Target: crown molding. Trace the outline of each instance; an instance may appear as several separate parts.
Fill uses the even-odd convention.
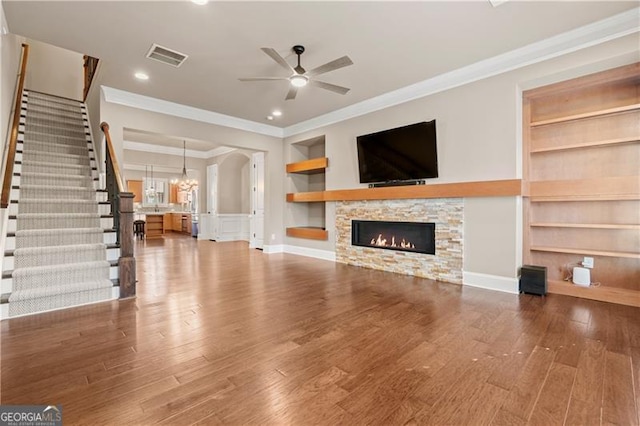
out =
[[[636,8],[613,16],[508,52],[402,88],[284,128],[284,137],[288,137],[363,115],[477,81],[560,56],[635,33],[640,32],[640,8]]]
[[[177,174],[181,173],[182,169],[181,167],[173,167],[153,165],[153,171],[156,173],[164,173]],[[123,163],[123,169],[126,170],[144,171],[148,172],[148,165],[139,164],[131,163]],[[198,171],[195,169],[187,168],[187,171]]]
[[[208,152],[198,151],[188,149],[183,152],[182,148],[171,147],[159,145],[137,142],[124,140],[123,143],[123,149],[128,150],[157,153],[178,156],[183,158],[183,154],[191,158],[197,158],[204,159],[209,158]]]
[[[211,150],[207,152],[207,158],[210,158],[226,154],[234,151],[238,149],[236,148],[229,147],[223,146],[219,147]]]
[[[278,127],[264,124],[244,119],[197,108],[164,100],[138,94],[106,86],[101,86],[102,93],[106,102],[112,103],[159,113],[222,126],[280,138],[283,138],[283,129]]]
[[[207,151],[185,150],[178,148],[152,144],[124,140],[123,143],[123,149],[128,150],[171,155],[182,157],[186,154],[186,157],[203,159],[207,159],[235,151],[237,148],[222,146]]]
[[[292,136],[407,102],[547,60],[632,34],[640,31],[640,8],[635,8],[613,16],[505,53],[366,100],[284,128],[277,127],[180,104],[133,93],[105,86],[101,86],[105,101],[126,106],[208,123],[281,138]]]

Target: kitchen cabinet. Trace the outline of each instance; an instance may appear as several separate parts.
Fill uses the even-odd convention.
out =
[[[133,202],[136,203],[140,203],[142,202],[143,182],[140,180],[127,180],[127,187],[128,191],[134,194],[134,197]]]

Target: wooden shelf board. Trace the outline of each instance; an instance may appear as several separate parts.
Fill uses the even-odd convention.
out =
[[[541,227],[564,228],[573,228],[596,229],[609,229],[632,230],[640,230],[640,225],[636,224],[617,224],[595,223],[531,223],[530,226],[533,227]]]
[[[594,300],[631,306],[640,307],[640,291],[610,287],[602,285],[598,287],[581,287],[565,281],[548,280],[548,289],[549,293],[565,295],[584,298]]]
[[[621,138],[598,141],[585,142],[581,143],[560,146],[556,146],[545,148],[532,149],[530,152],[533,154],[538,153],[552,152],[557,151],[561,151],[584,148],[606,146],[614,145],[619,144],[640,142],[640,139],[635,137],[628,138]]]
[[[290,163],[286,165],[286,172],[290,173],[311,174],[324,172],[328,165],[328,157],[321,157],[298,162],[294,163]]]
[[[319,240],[328,240],[328,232],[325,228],[317,227],[288,227],[286,230],[286,235],[290,237]]]
[[[414,199],[443,198],[518,196],[522,194],[522,181],[518,179],[509,180],[487,181],[452,183],[417,185],[390,187],[335,190],[316,192],[308,192],[287,194],[287,202],[295,202],[338,201],[369,200]]]
[[[592,197],[596,196],[607,197],[619,196],[640,198],[640,175],[634,175],[632,176],[620,176],[584,179],[568,180],[554,180],[532,181],[528,182],[528,196],[535,197]]]
[[[594,250],[575,248],[566,248],[543,246],[531,246],[530,249],[532,251],[551,252],[560,253],[577,254],[595,256],[615,257],[622,258],[633,258],[640,259],[640,253],[627,252]]]
[[[311,192],[289,193],[286,196],[286,202],[321,202],[325,201],[324,191],[317,191],[315,192]]]
[[[585,113],[577,114],[550,119],[530,122],[530,126],[535,127],[572,121],[614,114],[628,112],[640,109],[640,104],[632,104],[623,106],[593,111]]]

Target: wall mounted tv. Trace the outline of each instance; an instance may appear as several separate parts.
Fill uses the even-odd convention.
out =
[[[436,120],[422,122],[357,137],[357,146],[359,169],[360,183],[381,183],[411,181],[419,181],[423,179],[438,177],[436,134]]]

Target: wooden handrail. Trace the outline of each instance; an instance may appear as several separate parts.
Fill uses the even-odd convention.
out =
[[[105,135],[106,140],[106,144],[107,150],[112,162],[114,174],[118,189],[118,192],[124,192],[124,186],[123,184],[119,166],[112,143],[109,131],[109,126],[107,122],[103,122],[99,125]]]
[[[15,158],[16,150],[22,103],[22,99],[26,69],[29,51],[29,44],[22,43],[22,58],[17,90],[16,95],[14,112],[8,149],[6,160],[6,164],[0,200],[0,208],[8,208]]]
[[[84,79],[83,96],[83,102],[85,102],[87,97],[94,77],[96,72],[99,61],[99,59],[92,57],[88,55],[84,55],[83,58]]]
[[[106,184],[106,190],[113,218],[113,228],[116,232],[116,243],[120,248],[120,256],[118,260],[118,278],[120,290],[120,298],[136,297],[136,275],[133,242],[133,218],[134,212],[133,203],[134,195],[129,192],[124,192],[124,188],[120,169],[110,135],[108,122],[101,122],[100,127],[105,134],[106,142],[105,164]]]

